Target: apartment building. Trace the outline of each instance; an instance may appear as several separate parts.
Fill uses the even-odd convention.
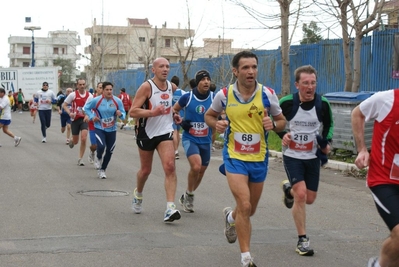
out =
[[[187,54],[188,48],[193,52],[193,57],[188,57],[193,59],[215,57],[225,54],[236,53],[239,49],[231,48],[233,39],[209,38],[203,39],[204,43],[203,47],[190,47],[190,43],[195,37],[195,30],[181,29],[179,24],[177,28],[168,28],[166,21],[161,28],[154,27],[150,24],[148,19],[127,18],[127,26],[97,25],[95,19],[92,27],[85,29],[85,35],[90,36],[91,44],[84,49],[85,53],[90,56],[90,65],[88,68],[94,71],[100,69],[106,72],[121,69],[128,69],[148,66],[155,58],[162,57],[166,58],[172,63],[178,63]]]
[[[68,31],[61,30],[57,31],[51,31],[48,33],[48,37],[34,37],[34,50],[35,66],[54,66],[54,60],[61,59],[71,60],[72,64],[76,69],[76,61],[80,59],[80,57],[76,51],[77,46],[81,44],[80,38],[76,31]],[[22,36],[11,36],[7,39],[10,46],[10,51],[8,55],[10,62],[10,67],[31,67],[32,51],[32,37]]]

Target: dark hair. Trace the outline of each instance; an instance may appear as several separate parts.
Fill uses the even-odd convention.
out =
[[[125,88],[121,88],[120,91],[125,92],[126,91]]]
[[[197,86],[196,81],[194,78],[189,81],[189,82],[191,89],[195,88]]]
[[[104,81],[106,82],[103,82],[102,86],[104,90],[106,86],[111,85],[113,89],[113,84],[110,82]]]
[[[5,95],[5,89],[4,88],[0,88],[0,93],[4,93]]]
[[[210,91],[215,92],[216,88],[216,85],[213,83],[210,84],[210,89],[209,87]]]
[[[238,69],[239,65],[239,60],[242,58],[254,58],[256,59],[256,63],[258,63],[258,57],[253,52],[249,51],[241,51],[234,56],[232,60],[232,67]]]
[[[299,82],[300,78],[300,74],[303,73],[311,74],[315,74],[317,81],[317,72],[315,68],[310,65],[306,65],[299,67],[295,70],[294,74],[296,83],[297,82]]]
[[[179,80],[180,82],[179,77],[175,76],[174,75],[171,79],[171,82],[175,84],[177,86],[179,86]]]

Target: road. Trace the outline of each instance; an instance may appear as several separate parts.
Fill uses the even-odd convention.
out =
[[[77,166],[78,147],[71,149],[65,144],[65,136],[61,133],[58,113],[53,113],[52,124],[48,130],[47,143],[41,144],[40,122],[33,124],[27,111],[22,114],[14,113],[10,130],[23,138],[20,147],[14,148],[12,139],[0,132],[1,167],[0,208],[1,212],[0,229],[0,266],[97,266],[136,266],[140,267],[155,266],[240,266],[240,254],[238,244],[228,244],[223,234],[224,221],[221,214],[224,207],[233,206],[234,202],[225,179],[217,170],[221,162],[221,150],[213,151],[211,163],[196,194],[195,213],[189,214],[182,212],[182,219],[169,224],[163,223],[163,213],[166,207],[162,170],[158,156],[154,156],[153,169],[144,191],[143,214],[134,214],[131,209],[132,190],[135,184],[135,175],[139,167],[139,158],[132,130],[118,130],[117,145],[107,171],[108,180],[99,180],[92,165],[88,164],[86,152],[85,159],[86,166]],[[315,252],[315,257],[300,257],[295,252],[297,235],[290,211],[283,206],[280,184],[285,177],[281,159],[271,158],[269,171],[257,212],[251,219],[253,227],[251,253],[258,266],[282,267],[289,266],[321,266],[326,267],[347,266],[358,267],[367,266],[368,258],[378,254],[382,242],[389,232],[377,213],[369,191],[365,186],[365,181],[346,176],[335,170],[323,169],[318,197],[315,204],[307,207],[307,232]],[[176,161],[178,177],[176,202],[185,189],[188,163],[180,146],[180,159]]]

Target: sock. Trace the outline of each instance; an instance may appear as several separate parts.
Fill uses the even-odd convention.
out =
[[[289,188],[287,188],[285,192],[285,193],[287,197],[287,198],[292,199],[293,199],[293,197],[290,192],[291,191],[291,187]]]
[[[187,191],[186,189],[186,194],[191,196],[195,194],[194,193],[193,191]]]
[[[16,136],[14,136],[14,140],[17,140],[19,138]]]
[[[176,206],[175,206],[174,202],[167,202],[167,209],[175,209]]]
[[[231,223],[235,223],[235,221],[233,217],[232,216],[233,212],[230,212],[227,218],[228,221],[231,225]]]
[[[176,150],[175,153],[176,155],[178,152],[178,150]]]
[[[305,238],[307,238],[306,234],[304,235],[298,235],[298,239]]]
[[[244,252],[242,253],[241,254],[241,262],[244,262],[245,259],[251,258],[250,252]]]
[[[142,198],[143,197],[143,193],[141,191],[141,193],[137,191],[136,190],[136,195],[137,197]]]

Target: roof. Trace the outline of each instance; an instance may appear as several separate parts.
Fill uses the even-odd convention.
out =
[[[129,18],[127,19],[128,21],[128,25],[143,25],[150,26],[150,24],[148,20],[148,18],[141,19],[133,18]]]

